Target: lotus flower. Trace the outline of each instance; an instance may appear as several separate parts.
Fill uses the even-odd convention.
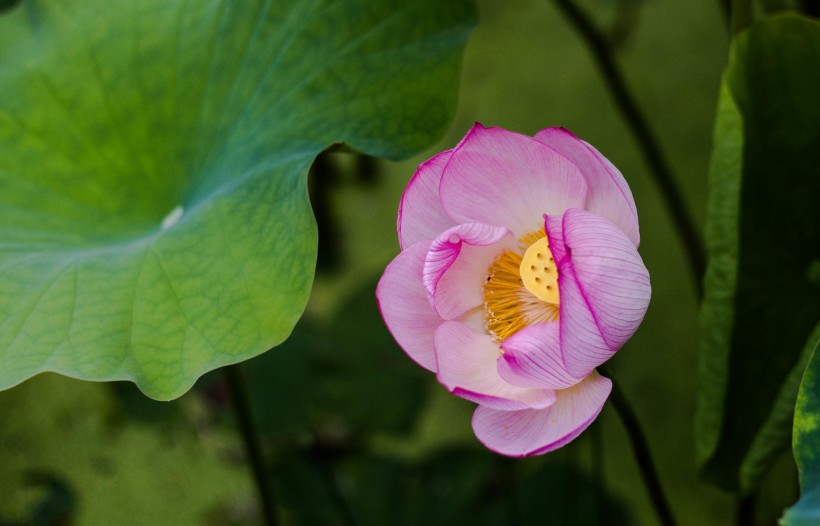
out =
[[[474,433],[484,445],[500,454],[517,457],[547,453],[572,441],[598,416],[612,388],[611,381],[596,372],[634,333],[646,313],[651,291],[648,273],[638,253],[639,235],[636,206],[622,174],[594,148],[563,128],[545,128],[532,137],[476,124],[459,144],[421,164],[403,194],[397,219],[401,252],[386,268],[376,292],[383,318],[396,341],[415,362],[436,374],[438,381],[452,393],[478,404],[472,419]]]

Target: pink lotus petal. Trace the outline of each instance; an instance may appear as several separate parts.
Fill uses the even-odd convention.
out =
[[[546,409],[532,409],[513,411],[505,411],[483,406],[478,407],[473,416],[472,423],[475,434],[484,445],[495,452],[512,457],[522,457],[540,454],[552,451],[565,445],[576,437],[591,424],[600,412],[611,390],[611,381],[595,372],[573,387],[558,391],[555,403]]]
[[[549,247],[556,263],[560,263],[566,255],[566,248],[564,242],[562,230],[563,215],[544,215],[544,228],[547,235]]]
[[[559,319],[562,357],[567,371],[576,376],[582,377],[599,365],[608,360],[617,350],[608,346],[604,340],[591,310],[585,300],[583,292],[578,283],[571,263],[566,259],[564,264],[559,266],[559,288],[561,296],[560,315]]]
[[[570,209],[563,216],[562,233],[567,254],[559,263],[559,286],[561,297],[560,333],[563,358],[568,371],[575,376],[583,376],[612,356],[634,333],[645,315],[651,294],[648,272],[631,240],[617,227],[604,218],[583,210]]]
[[[435,331],[442,322],[441,318],[434,312],[430,304],[422,282],[422,272],[429,243],[423,241],[413,245],[399,254],[387,267],[377,286],[376,295],[382,316],[389,330],[397,342],[414,361],[428,370],[436,372],[436,361],[433,341]]]
[[[489,267],[495,258],[505,250],[515,248],[517,243],[511,232],[505,228],[474,223],[456,226],[443,232],[432,241],[425,260],[423,274],[423,282],[429,298],[437,313],[444,319],[457,319],[468,311],[484,303],[482,288]]]
[[[637,251],[639,233],[634,199],[621,173],[593,147],[561,128],[544,129],[533,138],[476,124],[458,145],[420,165],[401,200],[397,227],[403,252],[388,266],[376,292],[386,323],[398,342],[415,361],[437,373],[437,379],[452,393],[480,404],[472,420],[477,437],[489,448],[508,456],[526,456],[555,450],[579,435],[597,416],[611,390],[611,381],[598,375],[595,368],[613,355],[632,335],[645,314],[651,292],[648,274]],[[521,235],[537,231],[543,224],[558,271],[560,301],[558,322],[520,324],[500,345],[488,335],[483,289],[490,266],[506,250],[516,250]],[[506,268],[498,275],[513,281],[521,276]],[[538,306],[525,304],[527,316]]]
[[[586,205],[582,208],[606,218],[622,230],[637,248],[640,241],[637,212],[632,194],[623,176],[618,169],[593,147],[564,128],[548,128],[538,132],[535,136],[536,139],[553,148],[573,162],[587,179],[589,190]]]
[[[583,379],[572,375],[565,368],[561,353],[559,330],[559,323],[549,322],[527,326],[506,339],[501,346],[504,353],[498,360],[498,371],[501,377],[510,383],[523,387],[557,389],[565,389],[579,383]]]
[[[399,207],[397,225],[400,247],[404,249],[419,241],[432,239],[445,230],[457,224],[446,214],[439,198],[439,186],[442,172],[450,157],[453,150],[447,150],[431,158],[420,165],[411,179],[402,196]]]
[[[435,333],[435,344],[438,370],[437,379],[454,394],[489,407],[509,410],[531,408],[546,408],[554,402],[555,394],[554,390],[523,388],[509,384],[498,375],[496,361],[500,353],[499,346],[487,334],[476,332],[460,322],[444,322]]]
[[[540,228],[543,214],[560,214],[570,207],[582,207],[587,199],[587,184],[585,178],[574,164],[551,148],[532,138],[498,128],[486,128],[477,123],[453,153],[443,172],[439,189],[442,205],[449,216],[460,222],[475,222],[507,226],[517,237]]]

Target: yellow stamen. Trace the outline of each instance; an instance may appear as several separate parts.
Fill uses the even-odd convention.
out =
[[[559,312],[559,300],[557,279],[558,275],[557,268],[552,258],[545,232],[541,231],[529,232],[520,238],[519,250],[506,250],[490,265],[483,291],[487,331],[496,341],[501,342],[514,333],[530,324],[557,320]]]

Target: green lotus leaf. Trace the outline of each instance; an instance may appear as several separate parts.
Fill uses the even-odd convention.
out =
[[[724,488],[745,493],[754,490],[777,456],[789,447],[792,417],[800,379],[811,351],[806,341],[820,318],[820,281],[817,277],[820,258],[820,231],[817,212],[820,199],[820,148],[820,106],[814,103],[820,81],[820,23],[797,15],[770,16],[736,37],[721,88],[710,175],[710,198],[707,231],[709,258],[702,315],[703,346],[700,364],[700,401],[697,422],[698,452],[704,475]]]
[[[797,503],[786,511],[781,523],[787,526],[810,526],[820,523],[820,451],[817,446],[820,442],[820,357],[817,353],[818,343],[820,343],[820,324],[818,324],[811,338],[813,350],[809,364],[802,379],[794,412],[793,433],[793,450],[800,474],[801,497]]]
[[[316,154],[337,141],[373,155],[399,159],[419,151],[441,135],[454,110],[461,52],[475,21],[470,1],[400,0],[227,1],[138,0],[28,0],[0,16],[0,240],[0,389],[47,370],[86,380],[132,380],[151,398],[178,398],[204,372],[253,357],[285,340],[304,309],[313,278],[318,237],[307,194],[306,173]]]

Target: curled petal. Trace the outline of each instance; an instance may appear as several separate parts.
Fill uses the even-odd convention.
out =
[[[544,228],[548,238],[549,247],[557,264],[566,257],[566,248],[564,243],[562,227],[563,219],[563,215],[544,215]]]
[[[483,303],[482,287],[489,267],[494,259],[503,251],[516,246],[516,242],[512,233],[505,228],[475,223],[457,225],[443,232],[432,241],[425,259],[423,274],[424,285],[431,303],[438,314],[445,319],[456,319]]]
[[[617,350],[608,346],[604,340],[596,320],[589,306],[586,302],[582,290],[579,285],[571,265],[568,261],[563,266],[559,265],[559,287],[561,295],[561,311],[559,319],[562,357],[567,370],[577,376],[583,376],[594,368],[608,360]]]
[[[540,454],[552,451],[565,445],[576,437],[591,424],[600,412],[611,391],[611,383],[609,379],[592,372],[589,376],[573,387],[558,391],[555,403],[546,409],[531,409],[512,411],[504,411],[482,405],[477,408],[473,416],[472,423],[475,434],[484,445],[495,452],[512,457],[522,457]]]
[[[634,333],[645,315],[651,294],[648,272],[631,240],[618,228],[606,219],[586,211],[571,209],[564,214],[561,231],[567,255],[558,263],[561,300],[560,331],[562,354],[567,369],[573,376],[584,376],[611,357]],[[548,229],[553,222],[547,220]]]
[[[431,158],[420,165],[411,179],[402,196],[399,207],[397,225],[400,247],[404,249],[417,242],[434,238],[443,231],[457,224],[446,213],[439,199],[439,186],[442,172],[450,157],[453,150],[447,150]]]
[[[422,280],[422,273],[429,242],[419,242],[400,253],[387,267],[378,284],[376,291],[376,296],[382,316],[389,330],[397,342],[412,359],[423,367],[431,371],[436,372],[436,361],[433,343],[435,331],[442,322],[441,318],[435,313],[430,304]]]
[[[566,370],[561,354],[559,324],[554,322],[529,325],[506,339],[501,346],[504,353],[498,361],[498,371],[501,377],[510,383],[524,387],[556,389],[565,389],[579,383],[582,378],[575,377]]]
[[[623,231],[636,247],[639,245],[640,239],[636,206],[631,192],[621,172],[594,147],[578,138],[568,130],[558,127],[541,130],[535,135],[536,139],[553,148],[566,157],[576,165],[587,180],[589,189],[586,205],[583,208],[607,219]]]
[[[512,385],[502,379],[497,372],[496,361],[500,353],[499,347],[487,334],[476,332],[460,322],[444,322],[435,333],[435,345],[438,370],[437,379],[454,394],[477,403],[498,409],[510,410],[532,408],[546,408],[555,401],[555,391],[547,389],[532,389]]]
[[[459,222],[476,222],[507,226],[518,237],[539,227],[542,214],[560,214],[570,207],[582,207],[587,200],[587,182],[575,165],[562,155],[533,138],[497,128],[486,128],[477,123],[453,152],[443,172],[440,187],[441,202],[448,215]]]

